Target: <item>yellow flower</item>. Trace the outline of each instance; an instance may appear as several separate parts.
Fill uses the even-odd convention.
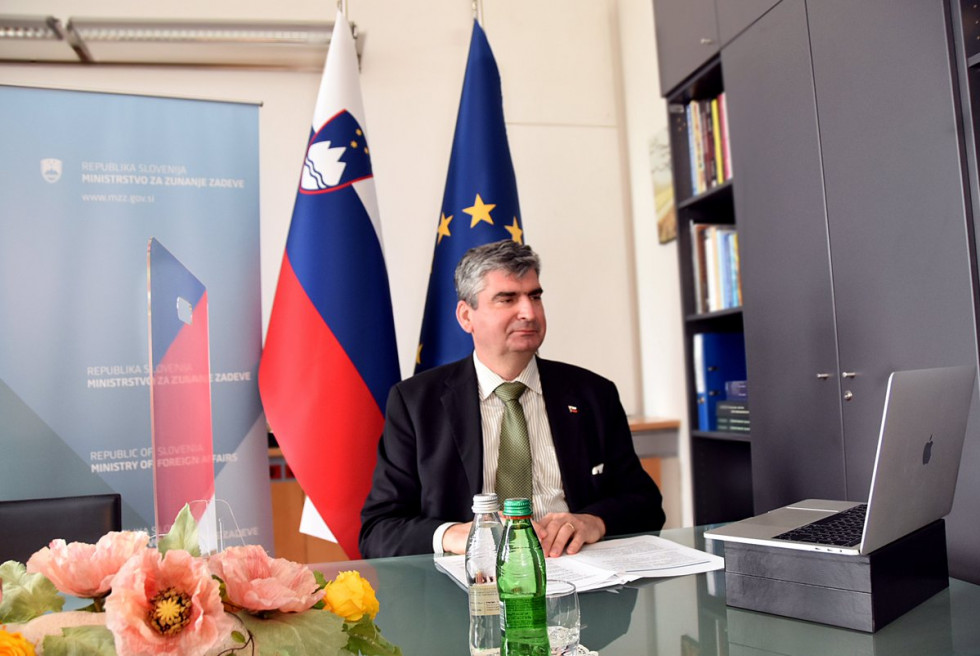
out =
[[[0,629],[0,656],[35,656],[35,651],[32,644],[22,637],[20,633],[8,633],[7,631]]]
[[[346,571],[338,574],[336,578],[325,586],[325,595],[323,599],[326,609],[344,618],[350,622],[359,622],[366,613],[373,621],[379,610],[379,604],[374,590],[368,581],[355,571]]]

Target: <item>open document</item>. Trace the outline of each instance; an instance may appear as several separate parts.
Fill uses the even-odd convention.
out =
[[[724,561],[722,557],[684,546],[657,536],[644,535],[632,537],[608,540],[585,546],[578,554],[546,559],[547,578],[573,582],[580,592],[620,585],[642,578],[679,576],[724,569]],[[435,557],[436,566],[452,577],[462,587],[466,587],[464,556],[460,555]]]

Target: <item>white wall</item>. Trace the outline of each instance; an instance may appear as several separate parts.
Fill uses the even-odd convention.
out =
[[[684,417],[676,245],[658,246],[647,154],[647,140],[667,123],[664,102],[658,97],[651,0],[483,0],[483,24],[501,72],[505,114],[518,182],[526,240],[541,254],[549,331],[542,355],[589,367],[617,382],[627,413]],[[363,38],[361,81],[392,291],[402,375],[411,374],[472,22],[470,0],[348,0],[348,16]],[[263,321],[268,320],[319,77],[318,72],[0,63],[0,84],[9,84],[259,102]],[[121,17],[333,20],[336,3],[307,0],[225,0],[134,3],[129,0],[4,0],[3,13],[72,17]],[[668,500],[673,524],[689,523],[688,493],[681,507],[675,491]],[[682,456],[680,475],[673,485],[687,490],[686,457]]]
[[[633,221],[633,247],[635,252],[641,363],[643,383],[643,408],[647,414],[678,418],[682,423],[678,436],[679,462],[675,468],[665,461],[664,487],[682,490],[681,500],[665,500],[665,509],[668,513],[668,525],[690,525],[693,521],[693,506],[690,484],[689,437],[685,394],[686,384],[683,350],[683,337],[676,240],[665,245],[659,245],[649,162],[649,144],[651,137],[668,128],[666,102],[660,97],[656,47],[652,29],[654,19],[652,2],[641,0],[621,0],[618,4],[624,86],[623,90],[626,134],[624,148],[628,157]]]

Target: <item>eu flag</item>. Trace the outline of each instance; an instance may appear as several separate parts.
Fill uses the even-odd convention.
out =
[[[470,47],[437,233],[415,369],[415,373],[462,358],[472,352],[472,338],[460,328],[455,317],[457,301],[453,279],[455,267],[464,253],[472,247],[509,238],[523,244],[523,230],[519,207],[517,188],[505,127],[499,72],[483,29],[474,21]]]
[[[296,479],[348,557],[356,558],[361,508],[370,488],[378,441],[384,425],[384,406],[389,388],[399,379],[391,299],[382,246],[369,149],[365,133],[355,45],[346,18],[338,13],[317,101],[259,371],[259,387],[268,422]]]

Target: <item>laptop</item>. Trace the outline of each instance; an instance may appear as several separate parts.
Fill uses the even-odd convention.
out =
[[[873,474],[867,503],[809,499],[705,532],[705,538],[775,547],[853,555],[867,554],[948,514],[952,506],[971,403],[973,399],[976,373],[973,366],[895,371],[889,376]]]

